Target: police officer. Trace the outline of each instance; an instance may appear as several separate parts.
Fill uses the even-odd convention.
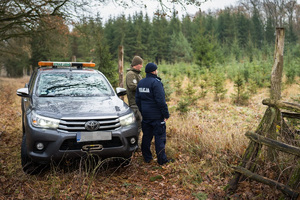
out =
[[[140,112],[136,104],[135,98],[136,90],[138,82],[142,79],[141,74],[140,76],[141,69],[143,66],[143,60],[142,58],[138,56],[134,56],[131,63],[131,68],[129,69],[127,69],[126,79],[127,95],[129,106],[133,111],[138,124],[138,128],[139,134],[141,131],[141,125],[142,117]]]
[[[166,104],[164,88],[160,78],[158,76],[157,65],[153,63],[148,63],[145,68],[146,78],[142,79],[137,85],[136,98],[136,102],[138,107],[141,112],[142,116],[142,127],[143,133],[141,150],[144,158],[145,162],[149,163],[153,159],[152,154],[150,148],[153,137],[155,137],[155,148],[157,157],[157,161],[161,166],[169,161],[165,153],[166,133],[166,121],[169,117],[169,113],[167,104]]]

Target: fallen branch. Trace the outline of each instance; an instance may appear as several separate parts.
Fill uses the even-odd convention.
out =
[[[245,135],[250,139],[255,142],[271,147],[275,149],[277,149],[283,152],[289,153],[298,156],[300,156],[300,148],[294,146],[279,142],[275,140],[270,139],[252,132],[248,131]]]
[[[292,199],[296,200],[298,197],[299,195],[300,194],[289,187],[283,184],[265,177],[259,175],[251,172],[251,171],[248,170],[239,166],[235,167],[232,168],[236,169],[234,170],[248,177],[249,178],[267,185],[275,187],[277,189],[281,190],[284,194],[288,196]]]
[[[300,113],[300,105],[298,104],[286,102],[280,101],[276,101],[269,99],[264,99],[262,102],[263,105],[267,105],[273,107],[281,108],[284,109],[298,113]]]

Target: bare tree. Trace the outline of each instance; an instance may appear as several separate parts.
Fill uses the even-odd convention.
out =
[[[63,7],[70,1],[68,0],[63,0],[59,1],[47,0],[40,1],[30,0],[26,1],[12,0],[2,0],[0,4],[0,41],[6,41],[11,38],[28,36],[34,29],[38,23],[45,23],[48,21],[47,18],[55,16],[63,17],[65,15],[59,10]],[[50,29],[54,27],[50,27],[44,26]]]
[[[267,17],[274,19],[275,23],[275,25],[279,27],[283,27],[283,26],[288,20],[292,20],[293,14],[294,16],[296,1],[294,0],[263,0],[264,11],[265,11]]]

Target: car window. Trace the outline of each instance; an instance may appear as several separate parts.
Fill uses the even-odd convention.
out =
[[[35,70],[32,74],[28,85],[29,89],[29,93],[32,94],[33,90],[34,83],[36,79],[36,77],[37,71]]]
[[[45,72],[40,74],[39,79],[37,85],[37,96],[76,96],[80,97],[95,96],[108,96],[115,95],[110,85],[105,78],[101,74],[95,73],[88,73],[76,72]]]

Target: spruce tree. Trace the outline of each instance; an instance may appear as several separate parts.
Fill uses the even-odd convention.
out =
[[[263,39],[263,27],[259,13],[259,10],[255,7],[253,12],[252,21],[253,26],[251,34],[252,36],[252,40],[255,48],[261,49],[260,48],[262,47]]]

